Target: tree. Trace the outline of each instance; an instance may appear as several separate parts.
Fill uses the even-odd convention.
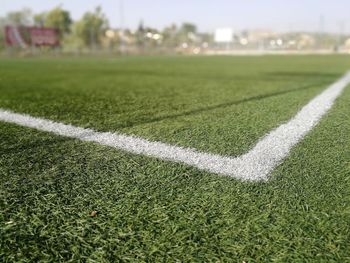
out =
[[[143,21],[141,20],[137,29],[136,34],[135,32],[136,44],[137,44],[139,48],[143,48],[145,43],[145,26],[143,25]]]
[[[142,48],[144,47],[145,35],[145,30],[144,25],[142,19],[139,24],[138,28],[136,32],[136,42],[139,47]]]
[[[183,23],[180,28],[179,30],[176,38],[182,42],[187,42],[191,43],[195,42],[197,29],[196,25],[189,23]]]
[[[27,8],[26,8],[19,11],[16,11],[8,13],[5,18],[0,18],[0,49],[3,49],[4,47],[5,40],[4,31],[3,29],[5,25],[26,26],[32,25],[33,19],[31,10]]]
[[[181,25],[180,32],[181,32],[185,34],[193,33],[194,35],[197,31],[197,29],[196,25],[189,23],[184,23]]]
[[[104,33],[108,27],[108,20],[102,12],[101,7],[97,7],[93,12],[86,12],[81,19],[74,24],[74,32],[78,37],[82,39],[83,43],[87,46],[94,48],[101,44],[101,40],[104,35]]]
[[[168,47],[175,47],[179,44],[177,38],[176,40],[177,28],[176,24],[172,24],[169,26],[164,28],[162,33],[163,37],[163,44]]]
[[[44,24],[47,27],[53,27],[59,29],[59,33],[61,38],[65,33],[69,33],[71,28],[72,20],[69,11],[64,10],[60,7],[56,7],[47,13]]]
[[[48,15],[44,12],[36,14],[34,16],[34,23],[35,25],[40,27],[44,27],[45,23],[46,15]]]
[[[4,30],[0,30],[0,50],[4,49],[5,45],[5,41]],[[5,19],[0,17],[0,29],[3,29],[6,23],[5,24]]]
[[[64,10],[60,7],[56,7],[46,13],[47,12],[45,12],[37,14],[34,16],[34,21],[35,25],[40,26],[51,27],[55,28],[59,30],[59,35],[60,39],[62,39],[64,35],[70,32],[72,21],[69,11]]]
[[[5,19],[6,21],[6,23],[14,25],[31,25],[33,21],[32,15],[32,11],[30,9],[26,8],[23,9],[19,11],[16,11],[8,13]]]

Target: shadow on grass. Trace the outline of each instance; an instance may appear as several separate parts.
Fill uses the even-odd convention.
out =
[[[120,125],[115,128],[129,128],[137,126],[144,124],[148,124],[165,120],[169,120],[174,119],[180,117],[188,116],[198,114],[209,111],[223,108],[241,104],[252,101],[258,101],[264,99],[273,97],[299,91],[313,88],[321,85],[325,85],[331,83],[324,81],[320,82],[303,86],[302,87],[285,90],[262,95],[254,96],[235,101],[228,102],[200,108],[176,114],[170,114],[144,120],[140,120]]]
[[[38,136],[33,136],[30,142],[25,143],[21,143],[21,146],[16,146],[15,142],[13,146],[6,148],[1,149],[0,153],[0,157],[5,156],[11,154],[20,154],[24,152],[29,153],[34,153],[39,151],[43,149],[59,147],[61,147],[63,143],[65,143],[71,141],[78,140],[78,139],[67,137],[57,135],[53,134],[54,138],[49,138]],[[91,131],[87,131],[86,133],[81,134],[81,138],[90,136],[91,135]],[[48,133],[43,131],[38,131],[35,129],[29,128],[33,130],[34,130],[39,133]],[[22,127],[20,128],[27,129],[28,129],[28,127]],[[14,124],[9,124],[12,125],[16,125]]]
[[[278,71],[273,71],[275,72],[266,73],[263,75],[275,77],[280,77],[284,78],[285,77],[289,79],[292,77],[295,78],[316,78],[314,77],[326,78],[335,79],[339,77],[340,76],[339,74],[331,73],[323,72],[325,73],[315,72],[296,72]]]

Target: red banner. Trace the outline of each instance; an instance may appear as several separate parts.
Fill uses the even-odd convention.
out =
[[[59,46],[59,37],[58,30],[53,28],[35,27],[13,26],[5,26],[5,41],[8,46],[18,46],[24,48],[32,46]]]

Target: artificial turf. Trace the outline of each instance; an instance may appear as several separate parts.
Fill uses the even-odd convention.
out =
[[[204,172],[188,166],[130,154],[91,143],[86,143],[0,122],[0,259],[7,261],[150,261],[220,261],[224,262],[287,261],[350,261],[350,103],[350,90],[346,89],[331,111],[305,139],[292,150],[290,157],[274,171],[269,181],[264,183],[249,183]],[[110,59],[28,59],[0,60],[0,107],[23,113],[104,131],[116,131],[221,154],[238,155],[248,150],[265,133],[291,117],[314,96],[350,68],[350,59],[346,56],[267,56],[263,57],[129,57]],[[98,211],[94,217],[90,215],[92,211]]]

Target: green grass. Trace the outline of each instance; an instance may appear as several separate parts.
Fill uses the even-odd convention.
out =
[[[130,154],[110,148],[57,136],[0,122],[0,261],[89,261],[93,262],[122,261],[133,261],[259,262],[264,261],[293,262],[350,261],[350,89],[348,88],[321,122],[292,152],[290,157],[273,172],[271,180],[265,183],[249,183],[204,172],[188,166]],[[263,57],[138,57],[107,59],[46,59],[0,60],[0,107],[103,131],[116,131],[220,154],[237,155],[247,151],[264,134],[290,118],[308,101],[350,68],[350,59],[345,56],[267,56]],[[90,212],[96,210],[98,215],[90,218]]]

